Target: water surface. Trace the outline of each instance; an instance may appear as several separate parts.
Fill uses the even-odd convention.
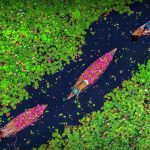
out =
[[[82,45],[83,55],[79,58],[77,62],[71,62],[71,64],[67,65],[64,70],[51,76],[45,75],[40,84],[39,88],[36,90],[31,87],[27,87],[28,91],[32,97],[28,101],[24,101],[16,107],[18,108],[10,113],[13,117],[21,113],[26,109],[33,107],[37,104],[48,104],[47,111],[44,115],[44,117],[37,122],[35,126],[31,126],[21,132],[17,134],[17,139],[16,146],[21,150],[29,150],[33,147],[37,147],[44,143],[51,138],[51,134],[56,128],[62,131],[65,124],[72,125],[77,125],[79,124],[78,120],[87,114],[97,110],[102,106],[105,101],[104,96],[107,93],[111,91],[116,87],[120,85],[122,81],[129,79],[131,76],[132,71],[137,69],[137,63],[145,63],[148,59],[150,53],[148,50],[150,43],[150,37],[142,37],[136,42],[132,42],[130,37],[131,33],[129,32],[133,31],[141,25],[148,21],[149,21],[149,11],[150,1],[146,0],[142,3],[137,3],[132,6],[132,8],[135,12],[135,14],[128,16],[127,14],[121,15],[115,12],[113,12],[108,16],[106,22],[100,18],[97,22],[93,23],[90,27],[95,34],[94,35],[90,33],[90,30],[87,30],[86,41],[86,45]],[[119,48],[118,49],[111,64],[103,75],[93,86],[89,88],[84,92],[80,94],[79,99],[82,108],[78,108],[73,99],[69,101],[65,100],[67,96],[70,92],[70,88],[74,85],[76,80],[87,67],[94,61],[99,57],[116,47]],[[15,137],[10,137],[0,142],[0,149],[14,150]],[[53,84],[51,88],[47,89],[47,81]],[[5,121],[1,126],[5,125],[7,121],[5,117],[1,118]]]

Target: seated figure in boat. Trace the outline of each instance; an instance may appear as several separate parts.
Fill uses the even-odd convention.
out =
[[[143,35],[150,35],[150,21],[145,25]]]
[[[84,82],[88,85],[89,85],[89,81],[88,80],[84,80]]]
[[[77,95],[79,95],[80,91],[77,87],[73,87],[71,93]]]

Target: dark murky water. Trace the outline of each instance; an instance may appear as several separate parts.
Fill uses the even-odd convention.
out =
[[[72,125],[79,125],[78,120],[84,116],[88,113],[98,110],[103,104],[105,100],[103,96],[117,86],[120,85],[123,80],[128,80],[131,76],[131,72],[137,69],[137,64],[146,62],[150,53],[148,49],[150,46],[150,37],[142,37],[136,42],[132,42],[130,36],[131,35],[130,31],[134,31],[138,27],[148,21],[149,21],[149,13],[150,1],[146,0],[142,3],[137,3],[132,6],[132,8],[135,12],[135,14],[130,16],[125,15],[120,15],[114,12],[109,15],[106,21],[100,19],[99,21],[91,25],[94,35],[90,34],[90,30],[87,31],[86,40],[87,44],[82,47],[84,53],[77,62],[71,62],[71,65],[66,66],[64,70],[54,75],[49,76],[45,76],[41,82],[39,88],[36,90],[30,87],[27,88],[32,98],[18,105],[17,110],[11,112],[12,115],[15,116],[21,113],[26,109],[33,107],[37,104],[48,104],[47,112],[44,113],[44,117],[37,122],[35,126],[31,126],[21,132],[17,134],[17,138],[16,147],[19,147],[20,150],[29,150],[42,144],[46,142],[51,137],[51,133],[57,128],[61,131],[63,130],[65,124]],[[74,84],[76,80],[87,67],[95,60],[100,56],[111,50],[117,46],[118,50],[115,55],[114,59],[106,71],[100,79],[91,87],[84,92],[80,94],[79,99],[82,108],[78,108],[73,99],[70,101],[65,101],[65,99],[70,92],[70,89]],[[0,149],[14,150],[15,137],[10,137],[0,142]],[[53,83],[53,87],[48,89],[47,90],[47,86],[46,81]],[[0,126],[4,126],[7,122],[5,117],[2,118],[6,121]],[[43,93],[42,89],[47,92]],[[81,65],[86,64],[83,66]]]

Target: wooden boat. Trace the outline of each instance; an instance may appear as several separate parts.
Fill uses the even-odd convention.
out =
[[[133,32],[132,37],[133,40],[137,40],[140,36],[149,35],[150,35],[150,21],[141,26],[136,30]]]
[[[72,97],[77,96],[82,92],[85,90],[91,85],[96,82],[99,78],[104,72],[105,71],[112,60],[115,53],[117,49],[118,48],[116,48],[112,50],[101,57],[99,58],[90,65],[82,74],[77,81],[73,87],[71,92],[69,96],[68,95],[67,99],[71,99]]]
[[[34,125],[32,124],[35,123],[44,112],[45,108],[46,110],[47,105],[39,105],[38,103],[38,105],[22,113],[13,119],[4,126],[5,127],[0,128],[0,141],[3,138],[9,137],[14,135],[22,130],[26,128],[30,125]]]

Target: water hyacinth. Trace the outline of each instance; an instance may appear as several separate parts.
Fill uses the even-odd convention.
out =
[[[124,1],[121,3],[106,0],[105,2],[89,1],[78,1],[70,2],[58,1],[51,3],[45,0],[40,2],[36,0],[28,0],[23,2],[15,0],[13,1],[7,1],[3,0],[0,2],[1,6],[0,13],[1,14],[0,33],[0,43],[1,47],[0,54],[0,69],[1,73],[0,80],[0,107],[10,107],[15,109],[15,106],[19,103],[24,99],[28,99],[29,95],[25,89],[26,86],[33,84],[35,88],[38,88],[38,82],[40,81],[44,74],[53,74],[63,69],[64,65],[62,64],[69,64],[71,60],[75,60],[78,56],[82,54],[81,49],[81,45],[85,43],[85,29],[88,29],[91,23],[98,20],[99,16],[103,14],[107,14],[114,9],[120,13],[127,12],[130,14],[132,12],[126,4],[130,4],[135,1],[139,1],[141,0],[136,0],[128,2]],[[0,115],[7,112],[2,109],[0,111]]]
[[[52,138],[47,144],[43,144],[38,148],[33,148],[40,150],[45,148],[48,149],[55,149],[60,150],[63,148],[64,150],[73,149],[71,150],[84,149],[101,149],[105,150],[114,149],[112,150],[129,149],[133,150],[136,149],[141,149],[141,150],[150,148],[150,141],[149,143],[150,135],[150,126],[148,123],[150,120],[150,114],[149,110],[150,104],[150,98],[149,94],[150,84],[150,78],[149,74],[150,66],[150,59],[147,64],[139,65],[139,71],[134,73],[131,79],[123,82],[121,86],[116,88],[105,96],[106,100],[105,104],[100,110],[87,115],[80,120],[81,125],[77,126],[66,126],[62,134],[57,130],[53,133]]]

